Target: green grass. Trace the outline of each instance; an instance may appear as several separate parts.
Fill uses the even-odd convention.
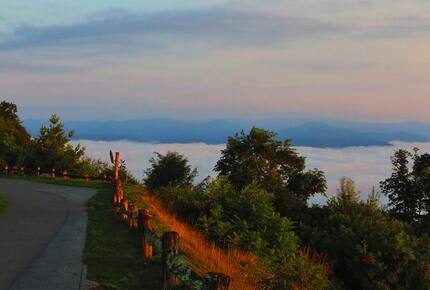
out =
[[[6,199],[0,196],[0,213],[2,212],[7,205],[7,203],[8,203]]]
[[[53,179],[48,177],[34,176],[13,176],[7,178],[61,185],[85,187],[98,188],[98,192],[87,202],[88,213],[87,237],[84,252],[83,259],[88,269],[88,279],[98,283],[102,286],[97,290],[108,290],[117,289],[126,290],[161,289],[162,281],[160,261],[158,256],[154,257],[151,261],[146,261],[142,258],[140,238],[137,232],[132,230],[113,213],[112,198],[114,189],[112,184],[99,181],[87,181],[76,179],[65,181],[61,178]],[[132,185],[126,185],[127,198],[136,202],[133,194],[129,194],[137,187]]]
[[[74,186],[81,187],[102,188],[105,184],[98,180],[92,181],[88,181],[88,182],[82,179],[71,179],[66,181],[61,178],[61,177],[54,179],[49,177],[39,176],[9,176],[5,177],[2,178],[4,178],[22,180],[38,182],[59,185]]]
[[[160,262],[157,257],[150,261],[145,261],[142,257],[140,245],[140,238],[136,231],[131,230],[113,213],[112,202],[113,185],[104,185],[99,191],[88,203],[88,225],[86,246],[84,252],[84,262],[88,267],[88,279],[99,283],[106,289],[149,289],[161,289],[162,281]]]

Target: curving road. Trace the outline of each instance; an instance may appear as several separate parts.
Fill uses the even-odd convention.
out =
[[[61,186],[6,179],[0,179],[0,194],[8,200],[8,204],[4,212],[0,214],[0,290],[74,290],[81,289],[82,253],[85,241],[86,223],[87,219],[85,203],[97,191],[93,189]]]

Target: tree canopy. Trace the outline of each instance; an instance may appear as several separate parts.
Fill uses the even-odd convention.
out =
[[[72,173],[77,170],[79,164],[85,152],[84,148],[79,145],[73,146],[70,142],[71,138],[74,134],[73,131],[66,131],[63,124],[60,120],[59,116],[55,115],[52,115],[49,120],[49,126],[42,126],[40,130],[39,136],[34,139],[32,151],[32,158],[31,163],[35,166],[40,166],[43,171],[49,171],[53,168],[59,170],[66,169]]]
[[[197,169],[192,169],[187,158],[176,152],[169,152],[164,155],[156,152],[154,158],[153,156],[150,160],[151,167],[146,170],[145,175],[144,182],[147,187],[152,190],[165,186],[176,186],[180,187],[185,186],[191,186],[194,179],[197,174]]]
[[[428,227],[430,224],[430,154],[420,154],[418,149],[413,153],[403,150],[398,150],[392,158],[393,167],[391,176],[385,180],[381,182],[381,188],[383,193],[389,198],[390,204],[390,211],[393,216],[418,227],[422,230],[429,232]]]
[[[30,135],[22,125],[17,113],[17,107],[15,104],[4,101],[0,102],[0,164],[5,163],[9,165],[21,165],[24,163],[26,154],[31,141]]]
[[[279,211],[285,215],[290,215],[289,211],[292,211],[295,207],[305,206],[309,197],[318,193],[324,193],[326,189],[326,180],[323,172],[316,169],[312,170],[306,170],[305,158],[299,155],[294,148],[291,147],[289,140],[279,141],[276,138],[276,133],[269,131],[253,127],[247,135],[243,131],[230,138],[229,136],[226,148],[222,151],[222,155],[215,167],[220,176],[226,176],[234,187],[239,190],[252,183],[256,182],[267,191],[275,194],[276,204]]]

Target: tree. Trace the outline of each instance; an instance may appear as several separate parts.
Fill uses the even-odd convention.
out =
[[[337,196],[339,197],[338,201],[343,201],[349,204],[349,203],[354,202],[358,202],[359,198],[359,192],[356,191],[354,179],[353,181],[351,178],[346,177],[342,177],[340,180],[340,187],[337,191]]]
[[[424,193],[426,189],[430,189],[430,183],[426,173],[428,170],[430,164],[426,155],[420,156],[416,153],[415,155],[405,150],[400,149],[396,152],[392,158],[393,167],[391,176],[385,180],[381,182],[381,190],[389,199],[390,210],[391,214],[401,220],[412,224],[420,222],[424,203]],[[411,170],[410,162],[414,162]],[[427,182],[429,187],[426,186]]]
[[[145,173],[144,183],[151,191],[166,186],[174,186],[179,187],[192,185],[193,181],[197,174],[197,169],[192,169],[186,157],[176,152],[169,152],[165,155],[156,152],[154,158],[153,156],[150,160],[151,167],[146,170]]]
[[[215,171],[219,172],[219,176],[226,176],[234,187],[239,190],[256,181],[264,189],[275,194],[276,204],[278,209],[282,214],[291,216],[291,211],[301,207],[305,207],[309,197],[317,193],[324,193],[326,189],[326,181],[323,172],[316,170],[305,171],[305,158],[299,155],[291,146],[289,140],[281,141],[276,140],[276,133],[253,127],[247,135],[243,132],[232,137],[229,137],[226,148],[222,152],[222,156],[215,166]]]
[[[31,141],[30,135],[23,126],[17,114],[17,107],[15,104],[4,101],[0,102],[0,165],[4,162],[9,165],[21,165],[24,163],[27,151]]]
[[[419,155],[417,150],[414,157],[413,176],[414,180],[417,188],[415,189],[419,194],[418,196],[419,198],[417,206],[417,210],[419,211],[420,226],[422,231],[430,232],[430,154],[426,153],[426,154]]]
[[[53,168],[60,170],[67,169],[71,173],[75,173],[79,170],[79,166],[81,159],[84,155],[85,149],[79,145],[75,146],[69,143],[74,133],[73,131],[66,132],[64,125],[60,120],[59,116],[53,114],[49,120],[50,123],[48,127],[43,126],[41,127],[39,136],[34,140],[32,154],[33,159],[32,161],[33,165],[42,167],[42,171],[49,171]]]

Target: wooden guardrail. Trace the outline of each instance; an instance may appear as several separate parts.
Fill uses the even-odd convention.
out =
[[[82,179],[86,181],[95,180],[100,180],[103,182],[108,182],[110,181],[107,174],[92,175],[88,173],[84,173],[83,175],[69,174],[68,169],[60,170],[61,174],[57,176],[57,171],[55,167],[46,172],[42,172],[41,167],[36,167],[33,169],[22,167],[15,166],[11,167],[7,166],[2,167],[4,168],[0,168],[0,176],[44,176],[49,177],[54,179],[61,178],[66,181],[70,179]]]
[[[199,277],[198,281],[191,281],[190,275],[191,273],[191,268],[183,264],[179,260],[179,253],[180,237],[178,233],[174,231],[170,231],[166,232],[162,235],[161,239],[155,235],[152,222],[152,216],[148,209],[139,209],[137,205],[128,202],[124,194],[124,187],[118,175],[115,175],[118,177],[114,180],[115,190],[113,197],[113,207],[114,211],[119,218],[128,224],[130,228],[138,230],[141,239],[142,255],[145,259],[152,259],[155,250],[160,251],[162,266],[163,283],[162,290],[169,290],[178,285],[181,280],[193,290],[228,290],[230,285],[230,277],[222,273],[208,273],[203,277]],[[118,152],[115,157],[119,159]]]

